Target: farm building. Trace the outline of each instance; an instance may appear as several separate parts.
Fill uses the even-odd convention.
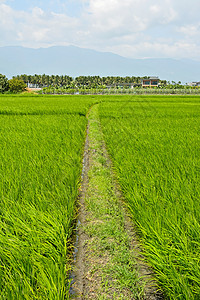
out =
[[[145,78],[141,79],[142,88],[143,87],[158,87],[159,83],[159,78],[157,77],[152,77],[154,76],[147,78]]]
[[[188,86],[199,87],[200,87],[200,82],[191,82],[187,84]]]

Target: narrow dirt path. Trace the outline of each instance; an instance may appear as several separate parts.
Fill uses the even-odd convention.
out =
[[[82,186],[80,193],[80,203],[78,220],[76,260],[74,271],[75,282],[72,287],[71,299],[130,299],[163,299],[157,291],[155,282],[152,277],[152,272],[142,261],[138,244],[133,225],[124,206],[121,196],[114,179],[112,172],[111,164],[105,146],[99,120],[98,110],[99,104],[92,107],[88,115],[88,124],[83,163]]]

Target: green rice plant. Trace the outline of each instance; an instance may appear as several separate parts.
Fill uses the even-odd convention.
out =
[[[1,96],[0,101],[0,114],[9,115],[43,115],[66,114],[77,114],[85,116],[88,110],[93,103],[100,101],[100,98],[94,98],[94,96],[74,95],[33,95],[26,94],[22,95],[5,95]]]
[[[121,96],[115,100],[112,96],[109,101],[101,102],[100,115],[103,132],[109,153],[113,161],[113,167],[122,189],[127,204],[132,214],[133,219],[136,224],[143,248],[145,257],[154,269],[159,283],[167,299],[200,299],[200,267],[199,263],[200,241],[200,171],[200,158],[199,154],[200,144],[199,132],[200,126],[200,96]]]
[[[0,299],[12,300],[33,299],[67,299],[69,287],[68,278],[68,262],[67,257],[70,251],[69,239],[71,235],[81,171],[83,148],[87,122],[85,114],[94,99],[90,98],[85,99],[62,97],[61,98],[44,96],[2,96],[0,100],[0,225]]]

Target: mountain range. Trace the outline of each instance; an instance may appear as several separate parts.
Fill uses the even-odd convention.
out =
[[[200,81],[200,61],[196,61],[188,59],[157,58],[137,59],[126,58],[116,54],[108,52],[101,52],[89,49],[81,48],[73,46],[56,46],[45,48],[34,49],[17,46],[8,46],[4,47],[0,47],[0,73],[5,75],[9,78],[16,75],[25,74],[29,75],[38,74],[49,74],[68,75],[74,77],[85,75],[114,76],[157,76],[161,79],[164,79],[170,81],[180,81],[183,83],[194,81]]]

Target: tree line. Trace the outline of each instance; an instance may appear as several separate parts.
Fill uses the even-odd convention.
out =
[[[118,76],[106,76],[102,77],[98,76],[79,76],[74,78],[70,76],[66,75],[47,75],[45,74],[41,75],[37,74],[33,75],[21,74],[23,75],[19,75],[12,77],[22,81],[29,87],[45,88],[48,87],[58,88],[73,89],[90,89],[112,87],[116,87],[121,85],[119,84],[127,84],[127,87],[130,87],[129,84],[135,87],[141,87],[141,80],[151,78],[148,76],[142,76],[144,77],[136,76],[128,76],[124,77]],[[174,81],[170,82],[166,80],[159,80],[159,87],[164,88],[170,88],[174,89],[181,88],[187,88],[179,80],[177,83]]]
[[[96,89],[100,88],[100,89],[109,87],[113,88],[117,87],[120,88],[120,84],[122,84],[124,88],[129,88],[130,86],[135,87],[141,87],[141,80],[151,78],[148,76],[142,76],[144,77],[136,76],[128,76],[124,77],[118,76],[106,76],[102,77],[98,76],[79,76],[74,78],[70,76],[66,75],[47,75],[45,74],[41,75],[37,74],[33,75],[21,74],[23,75],[19,75],[12,77],[23,81],[28,87],[33,88],[48,88],[79,89]],[[177,83],[174,81],[170,82],[166,80],[159,80],[159,88],[176,89],[191,88],[191,87],[184,85],[179,81]]]
[[[44,93],[72,93],[72,94],[77,92],[86,93],[90,90],[98,89],[100,90],[109,88],[110,89],[118,89],[122,88],[123,90],[128,89],[131,87],[137,88],[141,88],[141,80],[150,78],[147,76],[142,77],[136,76],[128,76],[124,77],[118,76],[108,76],[104,77],[96,76],[79,76],[74,78],[70,76],[66,75],[45,75],[47,74],[39,75],[40,74],[30,75],[24,74],[15,76],[14,75],[12,79],[8,80],[5,75],[0,74],[0,93],[4,93],[9,92],[16,93],[20,92],[25,91],[27,87],[32,88],[41,88]],[[192,89],[190,86],[182,85],[180,81],[177,83],[173,81],[171,82],[164,80],[159,80],[159,89]],[[156,89],[157,87],[153,88]]]
[[[29,87],[41,87],[39,88],[48,87],[53,87],[76,88],[90,88],[88,89],[94,88],[111,86],[115,86],[124,83],[128,84],[132,84],[135,86],[139,86],[141,83],[141,79],[144,78],[149,78],[147,77],[142,77],[128,76],[124,77],[116,76],[108,76],[104,77],[96,76],[79,76],[75,78],[71,77],[67,75],[45,75],[47,74],[39,75],[38,74],[32,75],[28,75],[24,74],[22,75],[18,75],[13,78],[15,78],[19,80],[23,80],[25,84]]]

